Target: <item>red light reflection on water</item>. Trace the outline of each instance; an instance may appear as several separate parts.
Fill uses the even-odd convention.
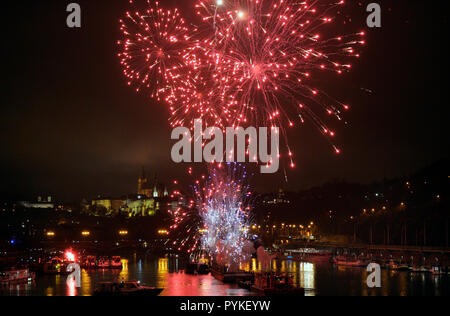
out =
[[[66,296],[68,296],[72,297],[77,296],[77,292],[76,283],[74,279],[72,278],[68,280],[66,284],[67,284],[67,289]]]
[[[179,273],[175,274],[167,274],[165,278],[158,285],[165,288],[161,296],[246,296],[251,295],[251,293],[236,286],[223,284],[210,275],[202,276],[187,275],[183,273]]]

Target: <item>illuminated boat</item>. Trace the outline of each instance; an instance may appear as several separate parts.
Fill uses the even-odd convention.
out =
[[[356,258],[337,257],[334,259],[334,263],[339,266],[359,267],[361,267],[363,264],[364,263],[360,260]]]
[[[99,259],[97,267],[100,269],[109,269],[111,268],[111,264],[110,259],[106,257],[103,257]]]
[[[111,258],[110,265],[110,269],[117,269],[121,270],[123,267],[122,261],[120,256],[114,256]]]
[[[24,284],[32,282],[35,280],[35,274],[29,271],[29,269],[10,269],[12,270],[8,270],[0,272],[0,285],[5,286],[21,284]]]
[[[445,274],[445,269],[441,267],[437,266],[433,266],[435,267],[432,267],[431,272],[433,275],[445,275],[446,273]]]
[[[160,288],[145,287],[140,285],[139,282],[132,281],[130,282],[122,282],[118,283],[112,282],[101,283],[99,287],[94,291],[94,296],[159,296],[164,289]]]
[[[96,258],[95,256],[87,256],[85,260],[83,262],[83,268],[88,269],[95,269],[97,265]]]
[[[411,272],[416,273],[431,273],[430,268],[429,268],[422,266],[415,266],[411,268]]]
[[[394,260],[390,260],[390,262],[388,264],[388,269],[396,271],[410,271],[411,269],[408,265],[400,263],[396,263]]]

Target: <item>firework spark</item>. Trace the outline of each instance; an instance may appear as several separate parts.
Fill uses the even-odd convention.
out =
[[[138,11],[134,12],[126,12],[125,18],[120,21],[123,39],[118,42],[122,50],[119,54],[123,68],[123,72],[128,81],[128,85],[136,87],[136,91],[140,91],[143,88],[150,90],[150,97],[155,97],[160,100],[159,96],[161,92],[165,91],[175,84],[175,78],[171,77],[169,70],[173,71],[184,66],[184,56],[185,52],[191,45],[189,42],[191,32],[177,9],[167,10],[159,7],[159,2],[155,2],[147,0],[147,9],[142,12]]]
[[[331,138],[335,136],[335,132],[330,130],[325,123],[324,116],[334,115],[338,120],[342,120],[342,112],[349,109],[348,105],[337,101],[313,85],[314,75],[320,72],[329,72],[337,78],[353,67],[346,60],[352,57],[358,58],[357,48],[366,42],[362,39],[364,32],[344,36],[338,35],[326,37],[322,35],[335,20],[333,14],[339,6],[344,5],[344,1],[324,6],[323,1],[253,0],[228,0],[219,2],[211,0],[201,0],[196,5],[197,13],[210,28],[211,37],[203,42],[203,48],[214,62],[215,80],[223,94],[227,96],[229,103],[222,103],[222,112],[234,114],[224,119],[227,126],[243,125],[293,127],[296,121],[304,122],[308,118],[316,125],[323,134]],[[340,153],[339,148],[335,147],[336,153]]]
[[[251,226],[250,205],[252,194],[246,184],[247,176],[245,169],[235,164],[229,164],[225,167],[209,166],[209,176],[195,182],[193,189],[193,199],[186,199],[188,202],[185,209],[181,208],[174,214],[174,224],[171,228],[174,232],[181,227],[185,235],[178,241],[174,241],[172,245],[177,246],[179,251],[186,247],[189,254],[201,250],[205,251],[220,264],[235,268],[248,259],[246,250],[250,239],[249,228]]]
[[[328,127],[330,116],[342,121],[344,112],[350,108],[348,104],[338,101],[321,88],[351,69],[350,59],[359,57],[358,49],[365,44],[363,32],[346,35],[335,34],[339,29],[337,15],[344,1],[327,4],[325,0],[300,1],[292,0],[198,0],[195,4],[195,11],[202,21],[198,27],[189,27],[177,10],[165,10],[147,0],[149,8],[145,13],[127,13],[125,22],[121,21],[124,40],[120,41],[123,51],[120,55],[125,75],[132,86],[148,88],[154,96],[168,104],[171,116],[170,121],[172,127],[181,126],[193,128],[194,119],[202,119],[205,125],[221,127],[252,126],[279,126],[288,149],[287,154],[294,168],[293,155],[288,144],[286,129],[307,120],[313,123],[329,141],[338,155],[341,151],[333,142],[336,133]]]

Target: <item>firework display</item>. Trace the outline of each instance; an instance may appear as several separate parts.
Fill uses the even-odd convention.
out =
[[[322,71],[328,74],[328,80],[339,80],[339,76],[353,68],[348,58],[359,58],[358,48],[365,44],[363,31],[345,36],[336,34],[336,15],[345,2],[330,3],[326,0],[304,1],[284,0],[201,0],[195,3],[195,12],[201,21],[197,27],[189,27],[177,10],[165,10],[147,0],[149,8],[143,13],[127,13],[120,26],[125,38],[120,43],[123,50],[120,56],[129,85],[135,84],[138,90],[144,87],[150,89],[151,96],[163,100],[170,108],[170,122],[172,127],[179,126],[192,127],[195,119],[203,119],[206,126],[230,127],[243,126],[279,126],[286,138],[285,128],[308,119],[330,140],[336,153],[342,152],[331,142],[336,133],[328,128],[326,122],[329,115],[341,120],[344,111],[349,109],[349,105],[338,101],[319,88]],[[292,158],[292,152],[288,147],[288,155]]]
[[[170,111],[170,127],[184,126],[193,129],[195,119],[201,119],[205,127],[215,126],[224,129],[228,127],[279,127],[287,147],[286,156],[294,168],[293,154],[288,144],[286,129],[309,120],[327,137],[337,154],[342,151],[331,142],[335,134],[326,124],[329,116],[342,120],[342,114],[350,106],[336,100],[320,87],[324,76],[333,81],[352,68],[348,58],[359,58],[358,47],[365,44],[363,32],[346,35],[336,34],[339,11],[345,1],[331,3],[326,0],[301,1],[293,0],[199,0],[193,3],[195,20],[188,22],[182,18],[178,9],[163,9],[158,2],[147,0],[144,9],[136,3],[136,12],[128,12],[120,22],[123,38],[118,42],[121,48],[119,56],[127,82],[138,91],[148,90],[151,97],[166,104]],[[209,167],[209,176],[195,182],[193,198],[188,198],[177,192],[184,204],[173,213],[174,221],[170,231],[180,233],[171,241],[173,248],[192,254],[200,250],[206,252],[222,264],[235,266],[244,256],[248,234],[249,219],[247,202],[250,194],[244,184],[246,173],[237,170],[234,164],[226,168]]]
[[[128,81],[128,85],[136,87],[136,91],[140,91],[143,88],[149,89],[151,97],[156,97],[159,101],[159,94],[174,85],[176,78],[171,78],[169,70],[174,70],[184,67],[184,60],[183,55],[189,46],[189,40],[190,32],[184,20],[180,15],[178,9],[166,10],[159,7],[159,2],[147,0],[147,4],[148,8],[142,12],[127,12],[125,18],[120,21],[123,40],[117,41],[123,51],[119,54],[123,68],[123,72]]]
[[[178,247],[179,251],[187,249],[188,254],[198,251],[203,251],[213,257],[217,263],[237,268],[241,263],[249,258],[249,242],[250,238],[249,229],[251,225],[250,203],[252,195],[247,184],[247,173],[243,167],[235,164],[229,164],[222,167],[210,165],[208,169],[208,177],[202,175],[201,179],[194,182],[192,199],[185,198],[186,203],[185,207],[180,207],[174,214],[174,223],[171,228],[174,233],[183,232],[177,240],[173,242],[173,246]]]

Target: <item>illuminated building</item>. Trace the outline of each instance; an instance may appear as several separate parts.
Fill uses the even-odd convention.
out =
[[[166,186],[158,182],[158,179],[156,173],[155,175],[153,183],[152,184],[146,174],[145,169],[143,168],[141,177],[138,180],[138,187],[137,194],[143,196],[150,198],[152,197],[155,198],[167,197],[168,196],[168,192]]]
[[[138,178],[137,194],[130,194],[120,198],[100,197],[89,202],[81,202],[84,207],[84,211],[90,215],[97,216],[108,216],[122,214],[128,217],[149,216],[155,216],[158,211],[163,207],[168,208],[173,210],[178,208],[178,202],[171,198],[165,185],[160,184],[156,175],[153,182],[150,182],[143,168],[141,177]]]
[[[54,209],[56,205],[52,202],[52,198],[53,197],[49,196],[45,199],[43,199],[40,195],[37,199],[37,202],[33,202],[25,201],[18,202],[18,204],[26,209]]]

